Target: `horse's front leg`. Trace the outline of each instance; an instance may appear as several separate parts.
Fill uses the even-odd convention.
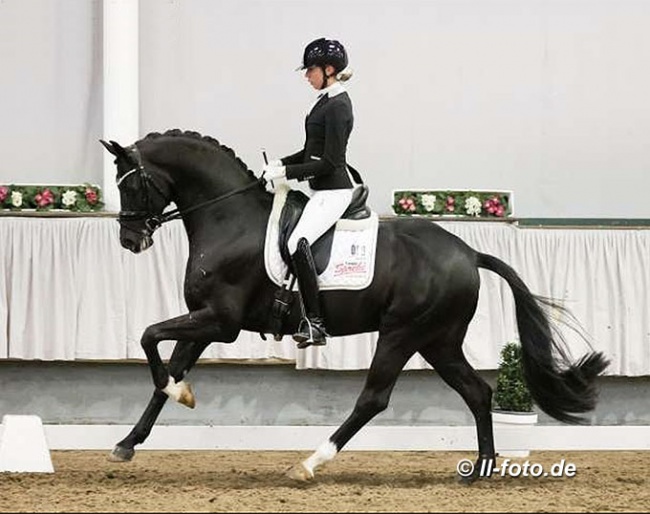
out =
[[[140,419],[127,436],[116,445],[109,456],[109,460],[119,462],[126,462],[131,460],[135,453],[134,447],[138,444],[142,444],[148,437],[168,397],[165,393],[156,389]],[[177,381],[181,381],[195,364],[209,343],[181,342],[176,343],[168,364],[171,376]]]
[[[208,344],[214,341],[229,343],[236,339],[239,329],[235,329],[233,323],[228,324],[215,316],[212,309],[206,308],[149,326],[145,331],[140,342],[147,358],[154,384],[157,388],[175,400],[193,408],[194,404],[193,395],[188,385],[182,381],[176,381],[162,361],[158,349],[158,344],[164,340],[177,340],[179,345],[183,341],[195,341],[201,344]]]

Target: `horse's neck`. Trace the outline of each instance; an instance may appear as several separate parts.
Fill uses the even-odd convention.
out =
[[[222,149],[210,148],[197,148],[196,142],[170,138],[164,145],[152,150],[151,157],[155,157],[159,165],[167,171],[168,178],[172,183],[173,196],[170,200],[181,212],[189,238],[201,240],[207,237],[218,238],[221,232],[227,238],[233,227],[238,226],[240,231],[257,230],[255,226],[266,223],[270,209],[270,195],[259,188],[253,187],[246,189],[255,179],[243,165]],[[189,211],[189,215],[182,214]]]
[[[183,189],[176,203],[181,212],[190,212],[182,216],[190,242],[196,242],[202,247],[206,239],[213,241],[219,241],[223,244],[228,244],[231,239],[240,237],[244,234],[254,234],[263,239],[274,196],[264,191],[261,187],[257,187],[249,180],[242,180],[229,184],[225,188],[221,183],[218,188],[206,183],[199,189]]]
[[[214,201],[214,206],[218,203],[217,199],[245,187],[252,182],[252,178],[225,157],[216,157],[199,160],[193,163],[183,163],[179,165],[170,167],[170,173],[174,186],[174,198],[171,199],[181,211],[190,209],[199,204]]]

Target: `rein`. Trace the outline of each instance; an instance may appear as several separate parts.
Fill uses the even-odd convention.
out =
[[[212,199],[200,203],[192,206],[182,211],[177,208],[167,212],[160,216],[153,216],[147,219],[145,223],[149,226],[150,223],[156,224],[154,230],[163,224],[169,221],[180,218],[189,213],[212,204],[217,203],[230,197],[244,192],[260,184],[265,184],[266,180],[261,178],[245,186],[229,192]]]
[[[177,208],[160,215],[155,215],[151,216],[149,212],[145,211],[120,211],[118,217],[118,221],[123,221],[129,218],[138,219],[146,218],[144,223],[150,235],[166,222],[181,218],[185,215],[209,205],[217,203],[238,194],[240,194],[259,185],[265,186],[266,180],[263,176],[258,179],[240,188],[230,191],[215,198],[207,200],[183,210]],[[165,197],[161,188],[154,182],[152,177],[146,170],[142,161],[140,153],[134,144],[132,152],[135,156],[136,160],[136,166],[127,172],[117,180],[117,188],[128,176],[139,172],[142,184],[144,186],[145,202],[149,208],[149,195],[148,186],[151,184],[162,197]]]

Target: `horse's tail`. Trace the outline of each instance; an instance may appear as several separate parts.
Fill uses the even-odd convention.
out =
[[[584,423],[585,419],[574,414],[591,411],[595,408],[597,397],[595,380],[606,368],[609,363],[601,352],[591,352],[582,357],[579,361],[572,363],[559,330],[552,326],[544,307],[549,307],[566,312],[566,310],[549,299],[533,294],[513,268],[496,257],[478,252],[477,259],[478,266],[496,273],[507,281],[513,292],[519,336],[522,348],[522,357],[524,377],[535,403],[547,414],[560,421],[568,423]]]

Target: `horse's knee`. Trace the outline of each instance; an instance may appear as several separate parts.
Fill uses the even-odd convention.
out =
[[[146,353],[150,348],[158,342],[157,332],[155,328],[150,326],[145,329],[142,335],[140,343],[142,348]]]

